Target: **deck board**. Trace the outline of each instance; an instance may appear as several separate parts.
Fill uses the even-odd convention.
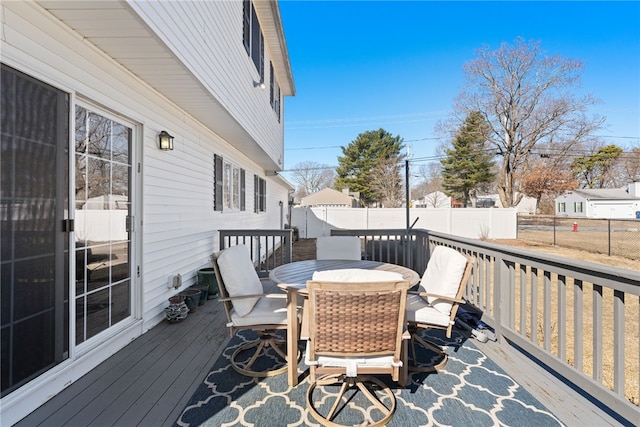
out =
[[[587,396],[581,395],[574,390],[571,386],[562,382],[560,378],[554,375],[538,364],[534,363],[525,355],[507,344],[499,345],[490,341],[484,344],[473,342],[484,354],[495,362],[511,377],[540,401],[551,412],[567,426],[618,426],[625,425],[614,418],[603,409],[592,403]]]
[[[132,342],[18,423],[15,427],[38,426],[103,426],[107,425],[148,426],[172,425],[193,393],[217,358],[229,338],[222,306],[217,300],[209,300],[194,313],[188,315],[184,321],[172,324],[164,321]]]

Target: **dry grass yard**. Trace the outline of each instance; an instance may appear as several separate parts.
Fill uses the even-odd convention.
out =
[[[593,284],[582,283],[582,311],[574,312],[576,293],[572,279],[567,279],[564,308],[566,319],[564,323],[566,342],[566,354],[558,355],[558,327],[559,305],[558,278],[552,274],[548,290],[551,294],[551,303],[547,310],[543,307],[544,287],[544,277],[538,277],[536,282],[537,298],[535,305],[537,314],[536,339],[540,346],[545,347],[545,325],[549,332],[548,345],[552,353],[567,360],[567,362],[592,378],[602,376],[602,383],[610,388],[614,387],[612,360],[614,356],[613,334],[606,333],[613,330],[614,302],[613,292],[607,289],[603,290],[602,301],[602,343],[594,343],[593,327],[594,323],[592,307],[594,302]],[[602,239],[601,233],[594,234],[587,232],[570,234],[575,239],[580,238],[581,242],[576,241],[576,246],[589,247],[589,251],[562,247],[541,243],[533,236],[533,240],[528,240],[524,237],[537,232],[519,232],[520,239],[516,240],[502,240],[494,242],[534,251],[636,271],[640,270],[640,261],[619,256],[609,256],[592,252],[593,247],[599,244],[598,239]],[[640,328],[640,297],[632,295],[625,295],[624,305],[625,333],[624,351],[625,363],[625,395],[632,403],[639,405]],[[583,316],[579,323],[582,327],[582,362],[576,363],[574,336],[576,336],[575,316]],[[521,330],[519,310],[520,290],[518,280],[515,298],[517,306],[515,324],[520,332],[531,338],[532,319],[524,319],[525,331]],[[533,304],[531,294],[531,273],[528,269],[526,277],[526,313],[531,313]],[[602,361],[594,359],[594,345],[602,345]],[[549,325],[545,324],[544,311],[548,311]],[[594,372],[594,366],[601,366],[602,372]],[[635,246],[639,245],[636,232],[636,240],[630,243]]]
[[[518,231],[518,240],[492,240],[492,242],[513,246],[520,247],[524,249],[550,254],[616,267],[638,271],[640,271],[640,260],[616,255],[607,256],[606,254],[598,253],[593,250],[594,246],[603,245],[602,241],[606,242],[606,237],[603,233],[595,232],[594,233],[586,232],[573,233],[567,232],[567,239],[571,238],[575,247],[585,247],[590,246],[589,251],[560,246],[547,243],[539,237],[542,232],[532,231]],[[632,248],[640,247],[640,237],[636,232],[633,239],[629,238],[627,245]],[[632,250],[625,253],[635,253]]]
[[[620,256],[640,263],[640,221],[634,220],[579,219],[536,216],[520,216],[518,220],[518,240],[530,243],[541,243],[549,246],[571,248],[604,255]],[[577,229],[573,232],[574,224]]]

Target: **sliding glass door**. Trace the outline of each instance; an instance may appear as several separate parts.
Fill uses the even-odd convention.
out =
[[[1,239],[1,361],[2,397],[69,357],[69,234],[73,225],[68,218],[69,206],[68,153],[69,137],[69,95],[2,64],[1,81],[1,191],[0,195]]]
[[[132,260],[133,213],[132,204],[132,143],[136,126],[113,114],[79,100],[73,107],[68,94],[3,64],[1,76],[1,191],[0,195],[1,243],[1,317],[0,333],[2,397],[6,395],[77,353],[83,352],[92,339],[101,340],[113,333],[113,327],[132,317],[133,307]],[[75,183],[70,183],[70,170],[74,171]]]

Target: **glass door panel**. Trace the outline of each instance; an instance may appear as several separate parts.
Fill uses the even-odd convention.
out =
[[[81,343],[125,319],[131,315],[131,268],[130,263],[131,239],[129,227],[131,171],[130,156],[132,128],[100,113],[79,105],[76,109],[76,142],[76,261],[77,265],[76,280],[76,344]]]

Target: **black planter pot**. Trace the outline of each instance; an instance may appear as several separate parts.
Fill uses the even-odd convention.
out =
[[[200,306],[204,305],[207,299],[208,295],[208,290],[209,288],[207,284],[199,284],[192,286],[191,289],[198,290],[200,291],[200,293],[198,305]]]
[[[199,304],[200,294],[200,290],[194,289],[187,289],[179,294],[185,296],[185,303],[189,309],[189,313],[193,313],[197,311],[197,308]]]
[[[208,289],[208,294],[207,299],[213,299],[217,297],[219,292],[214,270],[211,266],[210,268],[204,268],[197,271],[197,280],[199,285],[207,285]]]

